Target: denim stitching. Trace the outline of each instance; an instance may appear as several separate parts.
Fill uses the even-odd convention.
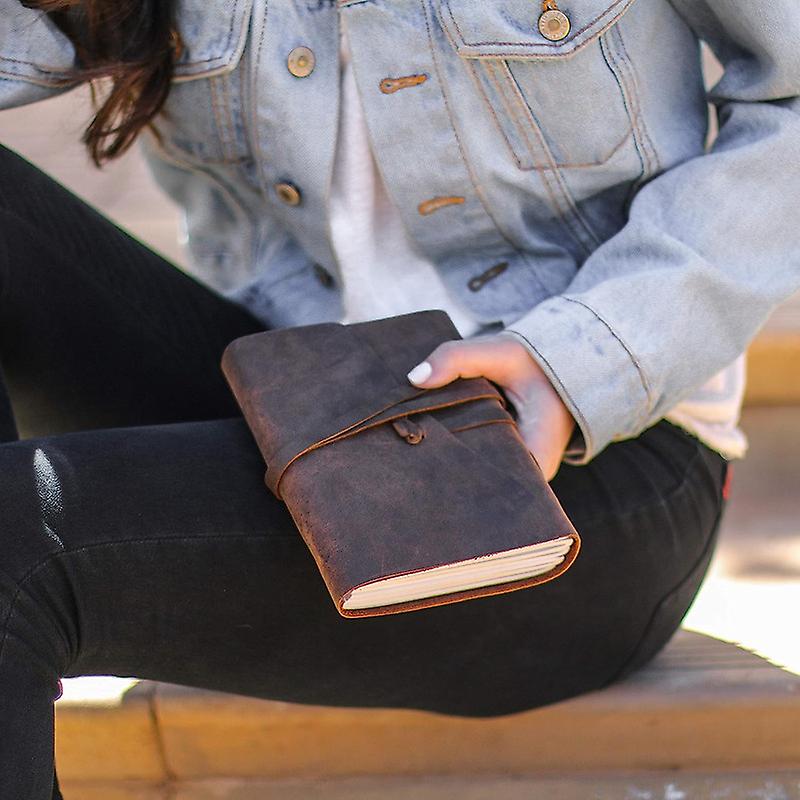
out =
[[[228,149],[226,146],[226,140],[222,129],[217,94],[217,78],[213,76],[208,79],[209,93],[214,121],[216,129],[217,139],[219,140],[220,150],[223,162],[227,161],[229,157]]]
[[[618,68],[620,81],[625,85],[625,91],[635,128],[638,135],[636,139],[646,160],[646,171],[641,180],[652,174],[654,169],[652,154],[648,147],[641,111],[641,107],[638,88],[631,74],[626,60],[620,48],[615,48],[613,57]],[[613,33],[617,33],[616,40],[621,41],[616,28]]]
[[[203,79],[207,81],[216,139],[211,139],[217,146],[214,153],[209,156],[201,156],[177,146],[173,140],[169,140],[169,147],[172,151],[181,153],[188,164],[192,158],[198,169],[203,169],[206,165],[210,166],[225,165],[238,167],[247,157],[237,155],[237,150],[227,132],[220,109],[221,101],[220,94],[223,90],[219,82],[224,76],[215,76]],[[161,145],[161,150],[168,150],[162,140]],[[162,139],[167,138],[162,134]]]
[[[472,79],[485,103],[493,116],[512,157],[520,170],[528,170],[528,167],[523,167],[504,129],[496,116],[494,109],[487,96],[481,79],[478,75],[476,66],[471,62],[469,62],[470,72]],[[522,260],[542,288],[550,295],[554,294],[555,290],[545,286],[534,264],[531,263],[524,252],[517,250]],[[546,167],[540,167],[536,164],[534,167],[537,171],[546,169]],[[488,66],[484,66],[488,77],[490,71]],[[546,184],[544,188],[549,189]],[[557,207],[555,212],[559,213]]]
[[[237,71],[239,76],[239,115],[243,128],[243,135],[245,148],[248,152],[252,152],[252,148],[250,144],[252,137],[248,119],[244,111],[248,106],[251,98],[248,93],[250,86],[247,80],[247,71],[248,61],[245,57],[240,64]]]
[[[579,168],[597,166],[607,162],[622,146],[632,132],[632,125],[625,135],[604,160],[597,162],[579,162],[574,164],[568,163],[563,164],[552,159],[553,165],[549,166],[538,165],[534,159],[534,167],[523,167],[513,147],[507,137],[488,98],[480,85],[479,86],[483,100],[494,117],[520,169],[526,170],[531,169],[541,170],[550,169],[556,170],[560,167]],[[476,59],[464,59],[470,64],[473,74],[475,74],[475,68],[472,62],[477,61],[487,61],[486,71],[490,71],[488,65],[493,60],[497,61],[501,60],[501,56],[492,56],[491,58],[487,57]],[[453,40],[446,25],[443,30],[453,46],[458,47]],[[499,94],[503,92],[497,84],[497,78],[493,79]],[[528,108],[532,118],[534,113]],[[511,78],[516,83],[512,74]],[[534,116],[534,125],[536,124]]]
[[[563,394],[569,402],[572,410],[578,415],[585,441],[587,453],[592,453],[594,449],[594,444],[586,418],[581,411],[548,360],[540,351],[525,335],[514,329],[508,329],[513,333],[519,336],[526,341],[531,348],[548,368],[551,374],[558,384]]]
[[[612,42],[610,38],[603,37],[601,43],[604,58],[618,81],[621,89],[626,110],[636,133],[634,138],[635,144],[642,166],[642,172],[633,185],[641,183],[652,171],[651,159],[642,135],[641,124],[637,92],[632,88],[624,69],[621,52],[613,48]]]
[[[239,174],[244,176],[246,185],[252,186],[252,177],[243,167],[245,163],[252,164],[256,162],[251,121],[246,112],[251,106],[250,100],[252,84],[249,80],[250,60],[250,53],[246,50],[240,63],[237,68],[238,78],[238,103],[237,114],[242,126],[242,150],[247,154],[247,158],[240,161],[238,165]],[[251,250],[251,263],[257,263],[257,249],[259,236],[254,235]],[[263,185],[261,177],[261,171],[258,167],[255,171],[257,176],[257,183],[256,190],[261,192],[263,197]]]
[[[538,134],[537,139],[544,157],[549,160],[552,168],[553,164],[552,156],[543,141],[541,135],[536,126],[524,126],[517,115],[522,106],[519,98],[515,97],[516,103],[512,105],[507,98],[503,85],[497,78],[495,72],[499,68],[496,64],[487,62],[486,71],[491,77],[496,90],[506,104],[510,115],[515,122],[526,143],[533,162],[537,164],[534,146],[528,134],[529,128]],[[563,208],[551,183],[551,176],[543,171],[540,171],[540,178],[551,201],[551,205],[558,218],[576,242],[587,254],[591,252],[574,226],[573,221],[568,210]],[[508,83],[509,87],[515,84],[512,79]],[[556,169],[552,176],[557,179]],[[506,70],[509,68],[504,64]]]
[[[229,94],[229,72],[219,76],[212,76],[209,80],[211,91],[212,106],[224,164],[239,164],[242,159],[238,154],[238,149],[236,141]]]
[[[507,62],[503,61],[503,69],[510,85],[511,95],[523,116],[527,116],[535,122],[527,128],[535,134],[545,158],[553,168],[552,175],[558,186],[562,197],[568,208],[564,216],[564,221],[571,216],[588,235],[589,240],[599,245],[600,241],[596,234],[587,224],[575,205],[574,199],[565,184],[561,172],[555,166],[555,161],[540,128],[536,124],[531,110]],[[578,241],[588,255],[592,251],[592,247],[585,241],[576,228],[572,230]],[[526,134],[526,141],[531,142]]]
[[[2,62],[14,63],[33,67],[37,70],[46,74],[61,75],[65,75],[64,71],[56,68],[38,64],[35,62],[27,61],[13,58],[9,56],[3,56],[0,60]]]
[[[264,0],[264,14],[261,23],[262,27],[256,52],[249,89],[251,121],[250,131],[251,147],[256,157],[257,168],[262,195],[265,199],[269,197],[268,179],[265,170],[267,164],[261,148],[261,142],[263,137],[259,135],[256,112],[257,108],[257,103],[251,101],[258,95],[254,90],[258,76],[267,26],[269,19],[269,10],[270,0]]]
[[[435,52],[432,34],[425,0],[420,0],[420,4],[425,21],[428,43],[432,61],[436,74],[437,82],[445,107],[452,131],[456,140],[464,166],[474,191],[486,213],[500,236],[512,250],[524,259],[523,254],[503,229],[491,210],[475,177],[470,167],[468,158],[454,121],[447,95],[444,89],[444,84]],[[532,273],[544,291],[548,291],[537,274]]]
[[[226,51],[230,45],[233,37],[234,30],[234,26],[240,2],[240,0],[235,0],[233,11],[231,12],[231,16],[227,40],[224,47]],[[188,62],[179,65],[181,68],[186,67],[190,67],[208,63],[214,61],[222,61],[228,53],[226,53],[221,56],[216,56],[206,59]],[[192,75],[197,77],[197,73],[190,73]]]
[[[627,114],[630,121],[633,134],[633,145],[641,167],[638,177],[632,180],[623,205],[624,209],[628,207],[637,188],[645,179],[649,171],[648,158],[644,148],[637,135],[638,131],[635,122],[636,110],[632,111],[627,97],[623,79],[617,68],[617,64],[610,50],[610,44],[604,36],[599,39],[602,56],[618,83]]]
[[[558,161],[548,145],[548,148],[554,167],[562,167],[566,168],[599,166],[608,162],[612,156],[616,153],[632,133],[632,124],[629,124],[620,141],[615,144],[609,153],[595,161],[587,162]],[[537,127],[544,137],[545,126],[540,123],[537,116],[534,112],[508,61],[505,61],[510,78],[518,87],[520,96],[524,99],[528,117],[530,117],[531,123]],[[546,80],[544,73],[541,78]]]
[[[648,173],[647,155],[640,141],[640,134],[638,114],[638,106],[635,93],[631,92],[623,74],[621,67],[613,51],[610,40],[605,36],[600,36],[599,43],[602,57],[618,86],[621,97],[634,137],[634,144],[642,169],[640,175],[640,179]]]
[[[612,326],[593,309],[585,303],[575,298],[565,295],[560,296],[566,301],[574,303],[583,307],[591,313],[605,326],[626,352],[635,366],[647,398],[648,404],[644,419],[650,412],[654,403],[652,392],[642,366],[632,350]]]
[[[536,151],[528,134],[528,130],[520,122],[518,115],[519,102],[512,104],[508,98],[502,84],[498,79],[496,73],[498,66],[494,63],[487,63],[485,68],[493,83],[496,90],[503,100],[515,125],[524,138],[533,163],[537,163]],[[559,219],[565,226],[576,241],[581,247],[585,247],[578,234],[562,207],[550,182],[550,176],[542,172],[541,177],[542,182],[550,198],[552,207]],[[543,151],[543,155],[547,158],[547,151]],[[550,162],[552,167],[552,158]]]
[[[152,146],[158,151],[164,160],[180,168],[205,176],[223,195],[248,223],[248,235],[251,241],[254,235],[253,231],[255,222],[247,208],[221,178],[208,168],[214,164],[193,161],[188,154],[183,153],[177,154],[173,144],[168,147],[163,141],[159,141],[157,137],[151,135]],[[250,242],[247,249],[252,251],[252,246]],[[243,159],[237,159],[236,163],[240,163]]]
[[[554,160],[552,165],[533,163],[530,166],[522,161],[510,140],[503,126],[493,105],[487,95],[484,87],[477,73],[477,68],[473,60],[468,60],[471,73],[482,100],[487,109],[493,118],[518,168],[522,171],[552,171],[563,168],[570,169],[581,169],[602,166],[610,160],[626,143],[633,134],[633,127],[631,124],[622,139],[603,160],[592,162],[562,162]],[[490,60],[486,60],[481,66],[488,72]]]
[[[65,76],[63,72],[59,73],[56,72],[50,73],[39,68],[34,64],[29,64],[38,71],[43,72],[44,76],[52,74],[52,78],[27,75],[21,72],[9,71],[0,69],[0,79],[10,80],[16,80],[47,88],[72,88],[80,85],[84,82]],[[11,59],[0,59],[0,63],[7,61]],[[24,64],[27,62],[16,62]]]
[[[557,165],[564,168],[573,169],[588,168],[602,166],[608,163],[633,135],[633,126],[631,125],[626,131],[622,138],[607,155],[598,160],[590,162],[568,162],[561,163],[557,162]]]
[[[497,93],[501,98],[512,121],[525,140],[532,162],[538,166],[537,152],[532,144],[528,128],[522,124],[519,115],[522,105],[517,97],[513,96],[513,90],[506,92],[506,87],[510,90],[513,84],[510,80],[504,82],[499,79],[497,72],[501,68],[500,63],[491,62],[487,61],[484,65],[485,72],[489,75]],[[552,158],[548,158],[548,152],[542,147],[540,152],[553,168]],[[529,127],[536,129],[535,123]],[[503,61],[503,65],[507,71],[507,66]],[[541,138],[537,139],[541,146]],[[556,202],[553,197],[556,206]]]
[[[643,137],[650,149],[653,161],[651,168],[650,174],[661,170],[662,166],[656,149],[648,131],[641,107],[640,92],[638,86],[635,69],[632,60],[629,55],[622,34],[621,27],[616,25],[614,32],[621,46],[622,61],[628,71],[632,88],[632,95],[635,99],[636,107],[636,117]]]
[[[534,165],[533,167],[523,166],[523,164],[511,143],[505,130],[497,115],[493,106],[487,97],[485,89],[480,79],[477,74],[477,66],[471,62],[468,65],[474,82],[484,103],[494,120],[508,148],[511,155],[519,169],[525,171],[532,169],[538,169],[538,165]]]
[[[221,82],[220,91],[221,99],[223,127],[225,131],[225,137],[229,147],[230,152],[238,161],[242,160],[235,155],[239,152],[239,141],[238,141],[233,109],[231,75],[230,73],[225,73],[219,77]]]
[[[510,42],[500,41],[484,41],[470,42],[465,39],[463,33],[452,12],[449,2],[445,2],[448,13],[463,43],[468,46],[530,46],[531,42],[525,41]],[[602,13],[574,33],[571,42],[575,41],[579,36],[603,17],[608,14],[610,9],[624,0],[617,0]],[[612,17],[608,23],[599,33],[603,32],[610,26],[624,13],[634,0],[627,0],[627,4],[619,13]],[[536,42],[534,46],[564,49],[564,44],[560,42]],[[594,37],[590,37],[569,52],[576,52],[590,42]],[[550,58],[564,57],[560,54],[550,54],[542,53],[539,57]],[[498,57],[518,55],[518,53],[493,53],[492,57]]]

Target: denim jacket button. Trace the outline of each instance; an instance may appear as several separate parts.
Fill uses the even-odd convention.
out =
[[[571,25],[568,16],[561,11],[557,9],[550,8],[542,13],[538,20],[538,28],[543,37],[551,41],[559,41],[565,38],[569,34]]]
[[[284,203],[291,206],[297,206],[301,201],[301,194],[299,190],[294,184],[287,182],[280,182],[274,185],[274,189],[279,199]]]
[[[325,268],[320,265],[315,263],[313,267],[314,272],[320,283],[324,286],[329,287],[334,284],[334,278]]]
[[[470,279],[467,284],[470,291],[479,291],[486,283],[505,271],[508,267],[508,262],[500,262],[487,269],[482,273]]]
[[[313,52],[310,48],[304,46],[300,46],[291,50],[287,58],[287,66],[290,73],[296,77],[301,78],[307,77],[314,70],[315,64],[315,56]]]

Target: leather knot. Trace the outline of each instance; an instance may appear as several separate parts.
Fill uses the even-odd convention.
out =
[[[425,432],[421,425],[406,415],[395,419],[391,421],[392,426],[398,434],[410,444],[418,444],[425,438]]]

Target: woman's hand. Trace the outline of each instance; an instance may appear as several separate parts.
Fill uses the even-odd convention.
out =
[[[545,374],[523,344],[509,337],[492,334],[465,340],[455,340],[442,343],[426,359],[408,374],[409,382],[422,388],[434,388],[442,386],[460,377],[467,378],[483,376],[500,386],[517,411],[517,424],[522,437],[549,482],[557,472],[575,425],[574,419]]]

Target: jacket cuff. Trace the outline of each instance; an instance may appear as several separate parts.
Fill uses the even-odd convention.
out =
[[[561,295],[545,300],[521,318],[506,326],[499,335],[511,335],[523,344],[545,373],[577,422],[576,430],[566,450],[564,462],[575,465],[585,465],[612,441],[635,437],[644,429],[652,403],[647,381],[631,349],[593,309],[576,299]]]

